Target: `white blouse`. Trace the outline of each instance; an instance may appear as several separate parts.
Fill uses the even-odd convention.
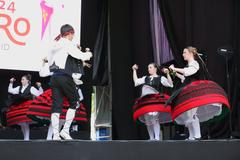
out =
[[[184,73],[183,74],[185,77],[190,76],[196,73],[199,69],[199,63],[195,60],[192,61],[188,63],[188,67],[185,67],[184,69]]]
[[[158,91],[154,88],[150,86],[146,85],[143,85],[142,89],[141,96],[142,97],[146,95],[158,93]],[[161,84],[166,87],[174,87],[172,86],[174,85],[169,83],[167,78],[163,76],[161,78]],[[135,86],[137,86],[141,85],[145,83],[145,80],[146,76],[145,76],[141,78],[139,78],[134,82],[135,84]]]
[[[161,76],[161,84],[166,87],[174,87],[172,86],[174,85],[169,83],[167,78],[163,76]],[[137,86],[141,85],[145,83],[145,80],[146,76],[141,77],[143,78],[139,78],[134,82],[135,84],[135,86]]]
[[[11,83],[9,83],[8,89],[8,93],[14,94],[16,94],[14,95],[19,94],[19,92],[20,86],[18,86],[14,88],[13,89],[13,84]],[[43,92],[43,91],[42,87],[39,87],[39,90],[32,86],[30,90],[30,91],[32,95],[37,96],[41,95]],[[27,85],[28,86],[23,86],[21,90],[21,93],[25,92],[23,91],[29,86]]]

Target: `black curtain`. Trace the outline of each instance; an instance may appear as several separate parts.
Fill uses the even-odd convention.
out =
[[[111,45],[111,57],[112,79],[112,113],[113,139],[137,139],[136,133],[137,135],[136,129],[133,123],[131,115],[131,107],[134,93],[132,81],[129,79],[131,76],[132,54],[131,46],[130,25],[130,1],[126,0],[115,0],[113,1],[109,1],[110,17],[110,23],[111,29],[110,27]]]
[[[101,22],[100,16],[102,5],[103,2],[98,0],[82,0],[82,4],[81,29],[81,44],[82,48],[84,48],[89,47],[93,53],[93,56],[95,56],[94,50],[95,44],[97,38],[99,25]],[[85,68],[85,74],[83,77],[84,86],[81,86],[84,96],[84,103],[85,103],[87,107],[87,112],[88,122],[86,125],[80,126],[87,131],[90,137],[90,127],[91,107],[91,98],[93,81],[92,80],[93,69]]]
[[[233,46],[235,50],[234,58],[229,61],[231,88],[230,86],[231,92],[229,95],[233,113],[232,122],[237,122],[235,113],[239,115],[236,110],[238,107],[239,77],[238,79],[239,66],[238,62],[239,58],[239,12],[240,6],[238,0],[214,0],[210,1],[206,0],[200,0],[196,1],[188,0],[184,0],[180,1],[176,0],[159,0],[159,6],[161,10],[167,35],[171,46],[173,50],[176,61],[182,62],[181,54],[184,47],[191,45],[196,47],[205,55],[205,61],[214,81],[216,81],[226,89],[226,70],[224,58],[216,53],[217,48],[223,46]],[[227,117],[220,122],[211,124],[206,131],[208,135],[210,131],[210,136],[216,138],[224,138],[229,136],[229,117]]]
[[[98,1],[99,7],[99,20],[100,20],[99,24],[97,37],[94,48],[93,53],[94,53],[93,60],[93,84],[96,85],[107,85],[109,80],[108,70],[108,40],[109,33],[108,35],[108,0],[100,0]]]
[[[153,61],[153,54],[151,41],[151,37],[149,15],[149,4],[148,0],[115,0],[110,2],[109,6],[110,8],[110,26],[111,48],[112,74],[113,96],[112,102],[113,106],[113,139],[147,139],[148,137],[146,132],[145,126],[141,126],[137,124],[133,121],[132,114],[132,107],[134,103],[134,99],[139,96],[139,92],[134,86],[132,78],[132,65],[136,63],[140,66],[138,73],[139,77],[147,74],[147,65]]]
[[[232,91],[231,95],[232,109],[232,116],[233,132],[233,136],[240,137],[240,110],[238,106],[240,106],[240,100],[239,102],[240,96],[240,92],[239,94],[240,88],[240,82],[239,84],[240,76],[240,64],[239,62],[240,58],[239,54],[240,56],[240,1],[236,0],[234,2],[235,9],[234,7],[234,20],[233,39],[233,46],[235,54],[234,54],[232,60],[231,58],[231,63],[235,64],[233,65],[231,65],[231,87]]]

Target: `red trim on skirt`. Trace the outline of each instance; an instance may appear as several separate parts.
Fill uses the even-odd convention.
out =
[[[29,104],[31,104],[31,100],[24,102],[17,105],[14,105],[10,107],[9,112],[8,110],[6,114],[7,122],[7,126],[8,126],[16,125],[20,123],[29,122],[27,123],[34,122],[32,120],[28,118],[26,114],[28,109]]]
[[[47,90],[41,95],[37,97],[35,98],[37,99],[27,101],[22,103],[21,104],[12,106],[7,113],[7,125],[10,126],[25,122],[31,123],[35,122],[31,119],[32,117],[30,116],[38,116],[43,118],[46,117],[50,120],[51,112],[52,99],[51,90]],[[86,110],[85,105],[81,104],[79,108],[76,110],[76,114],[74,120],[75,121],[81,121],[86,122],[87,120],[87,114]],[[60,119],[65,119],[66,117],[66,113],[69,106],[69,104],[66,98],[64,98],[63,105],[62,114],[60,115]]]
[[[165,103],[169,97],[170,96],[166,94],[162,94],[159,93],[155,94],[150,94],[143,97],[139,98],[135,101],[135,105],[133,107],[133,118],[135,121],[140,117],[147,113],[152,112],[165,112],[170,114],[171,112],[171,108],[168,104],[168,106],[165,106]]]
[[[134,112],[133,117],[134,121],[135,121],[141,116],[142,116],[147,113],[152,112],[166,112],[170,113],[171,111],[171,110],[170,106],[166,106],[165,108],[164,104],[149,104],[151,105],[147,105],[142,108],[141,108]]]
[[[221,95],[217,94],[210,94],[208,95],[200,96],[192,98],[176,106],[172,111],[172,118],[173,120],[181,114],[191,109],[203,106],[208,104],[215,103],[220,103],[225,104],[230,110],[230,106],[227,98]]]

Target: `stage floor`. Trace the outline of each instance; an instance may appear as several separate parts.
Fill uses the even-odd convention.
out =
[[[193,141],[143,141],[130,140],[112,141],[95,141],[85,140],[63,141],[56,141],[34,140],[30,141],[14,140],[0,140],[0,152],[1,160],[11,160],[15,159],[28,160],[89,160],[160,160],[222,160],[240,160],[240,140],[215,140]]]

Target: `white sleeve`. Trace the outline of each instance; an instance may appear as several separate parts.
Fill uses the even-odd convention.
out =
[[[19,94],[19,92],[20,86],[13,88],[13,84],[11,83],[9,83],[8,89],[8,93],[15,94]]]
[[[195,61],[195,62],[189,64],[189,66],[184,68],[184,72],[183,75],[186,76],[190,76],[194,74],[199,70],[199,66],[198,62]]]
[[[46,77],[52,75],[51,71],[50,73],[49,65],[47,64],[46,64],[40,69],[39,74],[39,76],[42,77]]]
[[[83,61],[90,60],[91,56],[92,58],[92,53],[90,52],[85,52],[85,53],[79,50],[76,46],[72,45],[68,45],[70,46],[67,46],[67,53],[73,57],[75,58]]]
[[[134,82],[135,86],[135,87],[145,83],[145,80],[146,76],[145,76],[141,78],[139,78]]]
[[[43,88],[41,87],[39,87],[39,90],[34,87],[31,87],[30,91],[32,95],[33,93],[34,96],[38,96],[42,94],[43,92]]]
[[[174,85],[169,83],[167,78],[163,76],[161,78],[161,84],[166,87],[174,87],[172,86]]]

